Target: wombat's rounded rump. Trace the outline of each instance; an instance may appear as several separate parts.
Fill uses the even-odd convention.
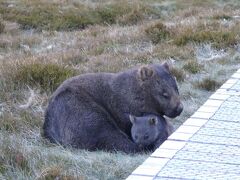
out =
[[[120,73],[101,73],[85,74],[71,78],[65,81],[53,94],[46,109],[44,127],[43,125],[44,136],[52,142],[60,143],[65,146],[69,146],[91,150],[117,150],[129,153],[141,151],[137,145],[131,141],[131,123],[128,116],[132,114],[136,116],[140,116],[147,113],[161,115],[165,115],[173,118],[179,115],[182,111],[183,107],[179,97],[178,89],[175,80],[169,72],[168,64],[160,65],[149,65],[131,69]]]

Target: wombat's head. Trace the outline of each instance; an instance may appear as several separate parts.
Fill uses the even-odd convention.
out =
[[[133,141],[137,144],[141,146],[147,146],[153,144],[158,138],[160,134],[161,129],[162,128],[158,126],[163,126],[161,121],[157,116],[151,115],[144,116],[140,117],[136,117],[132,115],[129,116],[129,117],[132,124],[131,133]]]
[[[165,63],[161,65],[157,65],[155,64],[153,65],[143,66],[138,69],[138,75],[140,83],[145,92],[147,99],[145,99],[146,103],[149,107],[153,107],[152,112],[167,116],[173,118],[181,114],[183,107],[182,103],[181,103],[177,85],[175,79],[170,73],[169,67],[167,63]]]

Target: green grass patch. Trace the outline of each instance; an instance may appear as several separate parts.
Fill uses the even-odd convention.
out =
[[[188,61],[185,65],[184,63],[183,69],[184,69],[189,72],[193,74],[199,73],[203,68],[203,65],[199,64],[197,61],[192,60]]]
[[[156,44],[165,40],[170,37],[170,32],[164,24],[160,22],[159,22],[155,24],[150,26],[145,29],[146,36],[150,38],[152,42]]]
[[[56,64],[31,63],[29,64],[20,64],[15,72],[13,72],[12,77],[13,82],[19,86],[24,86],[28,85],[34,87],[38,87],[43,90],[48,92],[52,92],[65,80],[71,77],[76,75],[76,71],[68,67],[64,67]]]
[[[221,85],[223,83],[221,83],[216,80],[209,77],[205,78],[201,81],[200,81],[195,84],[195,87],[209,91],[214,91],[218,89]]]
[[[222,48],[232,46],[236,44],[237,42],[236,35],[234,32],[228,31],[221,31],[205,30],[197,32],[192,31],[194,30],[188,29],[174,39],[174,43],[179,46],[183,46],[190,42],[199,43],[211,43],[214,47],[218,48]]]

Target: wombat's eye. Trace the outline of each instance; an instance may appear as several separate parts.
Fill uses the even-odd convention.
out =
[[[165,91],[162,95],[163,97],[168,99],[169,98],[169,94],[166,92]]]
[[[144,135],[144,140],[146,140],[150,137],[148,135]]]

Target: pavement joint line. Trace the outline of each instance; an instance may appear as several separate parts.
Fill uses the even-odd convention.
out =
[[[208,99],[203,105],[203,106],[207,106],[220,107],[221,105],[224,101],[222,100],[214,100]]]
[[[227,80],[227,82],[226,80],[224,84],[235,84],[239,81],[237,79],[233,79],[231,78]]]
[[[233,130],[229,128],[216,128],[214,129],[218,129],[225,130],[223,129],[229,130]],[[240,131],[235,129],[232,131],[239,131],[240,134]],[[211,128],[209,127],[208,127],[206,128]]]
[[[216,94],[215,93],[209,97],[209,99],[216,100],[227,100],[230,96],[231,95],[226,95],[220,94],[222,95]]]
[[[234,75],[230,78],[236,79],[240,79],[240,75]]]
[[[219,88],[222,89],[228,89],[232,88],[235,84],[230,84],[226,83],[224,84]]]
[[[187,119],[183,124],[183,125],[188,126],[201,127],[205,125],[208,121],[209,120],[202,119],[198,119],[194,122],[195,121],[191,119]]]
[[[232,153],[215,153],[211,152],[211,154],[218,155],[232,155]],[[190,152],[194,153],[197,151],[185,150],[181,150],[185,152]],[[200,153],[209,154],[209,152],[201,152],[200,150]],[[234,154],[234,156],[239,156],[240,159],[240,154]]]
[[[174,133],[168,137],[168,139],[175,140],[179,140],[186,141],[190,139],[194,134],[190,133],[189,134],[185,133],[177,132],[178,133]]]
[[[170,176],[157,176],[158,179],[158,177],[161,178],[169,178],[179,180],[195,180],[197,179],[187,178],[181,178]]]
[[[235,121],[226,120],[216,119],[211,118],[211,119],[208,120],[211,121],[218,121],[225,122],[229,122],[237,124],[239,123]],[[218,129],[223,129],[223,128],[219,128],[215,127]],[[226,129],[227,129],[229,128],[224,128]]]
[[[197,111],[190,117],[203,118],[210,119],[215,113],[216,111],[212,113],[213,112],[203,112]]]
[[[199,160],[187,158],[174,158],[174,159],[186,161],[202,162],[209,163],[225,164],[232,165],[240,165],[236,163],[228,163],[224,162],[226,163],[222,162],[217,161],[219,162],[215,161],[213,161]]]
[[[240,139],[240,138],[236,137],[228,136],[221,136],[217,135],[219,136],[206,134],[204,133],[200,133],[198,132],[199,135],[204,135],[214,137],[224,137],[229,138]]]
[[[188,139],[190,140],[185,140],[173,139],[169,139],[167,140],[178,142],[193,143],[204,144],[219,145],[230,145],[228,144],[220,143],[216,143],[202,142],[194,140]],[[231,144],[231,146],[238,147],[240,147],[240,145],[235,145]],[[171,149],[174,150],[176,149]]]
[[[142,175],[134,175],[132,174],[128,176],[127,180],[153,180],[154,178],[154,176]]]
[[[196,117],[190,116],[189,119],[197,119],[206,120],[210,120],[210,118],[198,117]]]
[[[196,133],[200,128],[202,126],[191,126],[183,125],[181,126],[172,134],[177,133],[181,133],[192,134],[192,135]]]
[[[211,145],[221,145],[225,146],[230,144],[218,143],[214,143],[202,142],[191,140],[187,141],[183,141],[181,142],[193,143],[204,144],[208,145],[206,144]],[[231,146],[238,147],[240,148],[240,145],[235,145],[231,144]]]

